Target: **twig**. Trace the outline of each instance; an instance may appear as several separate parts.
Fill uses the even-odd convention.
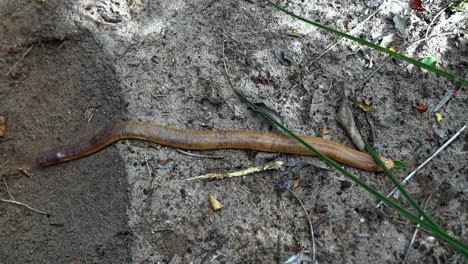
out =
[[[403,185],[406,184],[415,174],[443,150],[453,141],[465,130],[466,126],[465,124],[463,127],[448,140],[436,151],[427,159],[413,171],[405,178],[400,182],[402,186]],[[399,195],[399,192],[397,188],[395,188],[386,196],[389,197],[393,195],[397,199]],[[378,209],[383,203],[383,202],[379,202],[376,206]]]
[[[84,115],[85,121],[86,119],[89,124],[92,119],[94,114],[93,113],[93,112],[95,108],[91,107],[90,109],[90,104],[88,104],[87,109],[85,111]]]
[[[411,240],[407,248],[403,259],[402,264],[406,263],[407,260],[411,251],[412,246],[420,229],[420,225],[418,224],[414,232]],[[423,205],[423,209],[425,210],[429,201],[430,200],[432,195],[431,195],[424,201]],[[422,220],[425,218],[422,216],[421,215],[420,220]]]
[[[462,88],[463,88],[463,85],[460,85],[460,87],[455,89],[456,90],[450,91],[452,90],[447,90],[444,96],[437,106],[436,106],[431,110],[431,114],[435,112],[438,112],[442,106],[444,106],[454,95],[454,93],[458,91]]]
[[[17,65],[18,63],[22,61],[29,52],[34,48],[36,44],[33,44],[21,57],[8,71],[5,75],[5,76],[9,76],[9,75],[12,71]]]
[[[222,159],[225,157],[223,156],[214,156],[198,154],[193,153],[179,149],[176,149],[176,151],[182,154],[190,156],[204,158],[218,159]]]
[[[15,200],[12,194],[10,193],[9,188],[9,187],[5,178],[3,178],[4,184],[6,188],[7,193],[11,200]]]
[[[240,41],[236,39],[229,34],[223,29],[222,30],[223,32],[227,37],[236,42],[239,44],[240,44],[244,45],[245,44]]]
[[[309,67],[317,61],[327,53],[346,38],[343,37],[341,38],[333,44],[328,47],[324,52],[317,57],[304,68],[307,68]],[[365,22],[367,21],[374,16],[379,12],[380,12],[380,5],[382,5],[383,1],[379,6],[376,11],[375,11],[370,15],[368,17],[361,21],[353,27],[349,33],[351,33]]]
[[[24,203],[16,201],[17,200],[0,199],[1,203],[2,202],[10,203],[23,206],[31,210],[40,214],[49,215],[48,213],[35,209],[32,207]]]
[[[147,169],[149,174],[150,178],[152,178],[152,173],[153,171],[150,165],[149,164],[147,157],[147,156],[145,153],[143,156],[145,163]]]
[[[311,251],[312,257],[312,264],[315,264],[316,262],[316,253],[315,238],[314,233],[313,224],[310,218],[310,214],[307,211],[302,201],[301,200],[291,189],[287,188],[286,189],[297,199],[305,213],[306,216],[309,224],[311,234],[312,246],[312,253]]]
[[[229,76],[228,70],[227,67],[226,59],[225,55],[224,42],[223,43],[222,55],[223,57],[223,63],[226,77],[230,86],[234,91],[235,89],[234,84],[232,82]]]
[[[277,234],[276,249],[277,264],[278,263],[282,263],[280,262],[281,256],[281,234],[279,231]]]
[[[430,29],[432,25],[439,16],[440,15],[448,8],[448,5],[446,6],[438,13],[436,15],[433,19],[428,26],[426,30],[425,37],[426,41],[428,38],[428,36],[430,32]]]
[[[65,40],[56,48],[59,49],[64,46],[64,44],[68,41],[66,40]]]
[[[229,172],[225,172],[211,173],[199,176],[193,177],[186,180],[188,181],[198,180],[205,179],[220,179],[230,177],[240,177],[259,172],[272,169],[277,169],[281,167],[284,163],[283,161],[277,160],[278,161],[269,162],[259,166],[256,166],[241,170],[237,171]]]
[[[22,174],[31,179],[33,178],[33,174],[27,170],[23,168],[18,168],[18,171]]]
[[[378,71],[389,61],[394,57],[387,55],[389,57],[384,61],[373,71],[362,81],[357,85],[354,87],[353,88],[352,92],[354,93],[355,90],[363,85]],[[404,46],[400,49],[402,50],[406,49],[415,45],[419,43],[427,40],[431,38],[456,34],[452,32],[447,32],[449,33],[443,33],[439,35],[435,35],[424,38],[413,42],[406,46]]]
[[[451,32],[445,32],[447,33],[442,33],[437,35],[433,35],[428,37],[426,37],[422,39],[412,42],[408,47],[413,46],[419,43],[427,40],[432,38],[444,36],[449,35],[454,35],[457,33]]]

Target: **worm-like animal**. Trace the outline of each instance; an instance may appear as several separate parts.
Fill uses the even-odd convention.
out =
[[[91,138],[80,142],[55,148],[41,154],[37,157],[36,162],[41,166],[47,166],[65,161],[77,159],[94,153],[115,142],[124,139],[136,139],[148,141],[167,146],[184,149],[195,150],[232,149],[248,149],[267,152],[274,152],[304,155],[313,155],[315,154],[293,138],[283,134],[245,130],[205,131],[197,131],[185,130],[159,125],[147,122],[127,121],[115,124],[103,130]],[[299,136],[304,140],[330,158],[345,164],[368,171],[382,171],[370,155],[332,141],[312,136]],[[388,168],[394,167],[393,160],[381,157]]]

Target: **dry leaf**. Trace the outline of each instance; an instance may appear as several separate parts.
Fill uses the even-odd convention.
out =
[[[293,63],[288,59],[286,58],[284,52],[282,51],[275,51],[274,54],[277,59],[280,63],[281,64],[287,66],[289,66]]]
[[[435,114],[437,122],[440,123],[442,122],[443,117],[441,113],[437,112]]]
[[[365,147],[364,141],[354,120],[354,118],[350,107],[349,106],[348,100],[346,97],[342,102],[337,114],[336,119],[338,122],[343,128],[349,136],[354,144],[359,150],[363,150]]]
[[[32,178],[33,176],[33,174],[27,170],[23,168],[18,168],[19,172],[28,177],[28,178]]]
[[[297,178],[294,182],[292,188],[291,188],[293,192],[299,185],[300,183],[300,178]]]
[[[365,112],[369,112],[371,111],[373,106],[373,102],[369,100],[365,99],[366,100],[362,100],[357,106],[362,110]]]
[[[389,49],[390,50],[394,52],[398,51],[399,47],[400,46],[390,46]]]
[[[423,104],[419,105],[416,106],[417,110],[419,110],[421,112],[425,112],[428,108],[428,106]]]
[[[326,135],[330,133],[330,130],[326,128],[324,129],[323,129],[321,133],[324,135]]]
[[[397,15],[393,17],[393,20],[395,27],[400,34],[401,37],[406,38],[408,34],[407,33],[405,22],[403,18],[401,16]]]
[[[422,0],[412,0],[411,3],[411,7],[416,10],[421,12],[425,12],[426,10],[426,9],[423,5]]]
[[[398,41],[401,40],[395,33],[393,33],[383,37],[382,38],[380,45],[381,46],[387,48],[395,45],[392,45],[393,43]]]
[[[209,198],[209,202],[213,211],[216,211],[224,207],[224,205],[223,205],[217,200],[216,196],[212,195],[210,195]]]

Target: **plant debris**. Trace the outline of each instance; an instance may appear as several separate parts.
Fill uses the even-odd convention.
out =
[[[423,5],[422,0],[411,0],[411,8],[421,12],[425,12],[426,10],[426,9]]]
[[[253,110],[253,111],[259,112],[264,115],[268,115],[272,118],[275,119],[278,123],[283,124],[284,124],[283,120],[279,113],[272,109],[268,107],[265,103],[261,102],[262,103],[255,103],[255,104],[259,109],[258,111],[254,109]],[[278,130],[282,131],[282,129],[277,126],[277,125],[273,123],[273,124]],[[268,117],[267,118],[268,120]]]
[[[300,182],[300,178],[297,178],[296,181],[295,179],[292,187],[291,190],[293,191],[299,186]]]
[[[223,205],[218,201],[216,196],[214,195],[210,195],[209,197],[209,201],[210,205],[213,210],[214,211],[215,211],[219,210],[225,206]]]
[[[7,126],[7,118],[3,116],[0,116],[0,137],[3,137],[5,135]]]
[[[33,174],[27,170],[23,168],[18,168],[19,172],[27,177],[31,179],[33,176]]]
[[[308,252],[301,252],[296,255],[294,255],[290,257],[284,262],[281,264],[297,264],[308,263],[312,263],[312,258],[306,253]]]
[[[443,150],[448,146],[466,129],[467,125],[464,125],[463,127],[448,140],[429,157],[400,182],[401,186],[407,183],[419,170],[425,166],[435,157]],[[392,191],[388,193],[386,197],[388,197],[393,196],[393,197],[398,199],[400,193],[397,187],[395,187]],[[383,203],[381,200],[376,206],[376,208],[379,208]]]
[[[9,203],[18,205],[23,206],[37,213],[42,214],[48,216],[50,216],[51,215],[43,211],[36,209],[32,207],[27,204],[14,200],[2,199],[0,199],[1,202]]]
[[[435,58],[429,56],[424,58],[420,61],[423,63],[430,66],[436,67],[438,62],[437,61]],[[425,73],[429,71],[428,70],[424,68],[421,68],[420,66],[420,70]]]
[[[452,0],[450,6],[451,11],[454,12],[468,12],[468,1],[466,0]]]
[[[241,170],[232,172],[225,172],[211,173],[187,179],[187,181],[206,179],[220,179],[230,177],[237,177],[244,176],[258,172],[259,172],[272,169],[278,169],[285,163],[282,161],[278,160],[276,161],[271,162],[258,166],[256,166]]]
[[[362,103],[357,104],[358,107],[365,112],[369,112],[371,111],[373,106],[373,102],[370,100],[364,99],[360,102]]]
[[[396,29],[401,37],[406,38],[408,37],[408,35],[406,27],[405,22],[401,16],[397,15],[396,14],[393,18],[393,21]]]
[[[444,139],[446,136],[445,132],[441,129],[439,127],[435,122],[432,126],[432,129],[435,135],[440,139]]]
[[[459,91],[462,87],[461,85],[459,88],[453,91],[448,90],[446,91],[444,96],[441,100],[438,105],[434,107],[431,111],[431,113],[437,112]]]
[[[359,130],[356,125],[351,109],[349,106],[347,97],[345,97],[342,101],[341,105],[336,116],[337,121],[343,128],[351,139],[352,141],[359,150],[363,150],[365,147],[364,141]]]
[[[401,38],[398,37],[397,34],[393,33],[386,36],[382,37],[380,44],[380,46],[387,48],[388,48],[395,45],[395,43],[400,42]]]
[[[427,111],[428,107],[427,105],[423,104],[418,104],[416,107],[417,110],[421,112],[423,112]]]
[[[118,13],[113,11],[110,7],[101,5],[97,7],[98,13],[100,14],[104,21],[108,22],[109,23],[118,23],[122,21],[122,16]]]
[[[281,64],[285,66],[289,66],[293,63],[288,59],[286,58],[284,52],[282,51],[275,51],[274,54],[277,59],[280,63]]]
[[[436,112],[435,115],[437,122],[440,123],[442,122],[443,116],[440,112]]]
[[[326,128],[325,128],[321,131],[322,135],[328,135],[330,132],[330,130]]]

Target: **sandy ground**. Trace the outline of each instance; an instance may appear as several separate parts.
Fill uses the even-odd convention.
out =
[[[321,169],[317,158],[286,155],[272,155],[242,150],[198,151],[193,153],[225,157],[219,160],[189,156],[170,148],[132,140],[121,141],[90,157],[41,169],[34,164],[35,155],[51,147],[78,141],[119,120],[140,120],[192,130],[248,129],[277,132],[275,128],[259,114],[251,111],[233,93],[224,76],[223,50],[234,84],[256,102],[261,102],[280,113],[286,125],[298,133],[321,136],[324,129],[331,130],[326,137],[350,146],[354,146],[335,118],[345,90],[351,91],[350,104],[357,123],[366,139],[374,134],[374,147],[380,154],[407,163],[407,169],[395,172],[402,179],[467,122],[467,89],[462,87],[441,110],[444,119],[439,124],[429,110],[422,113],[415,108],[420,104],[428,105],[430,109],[439,103],[445,93],[460,88],[448,80],[393,59],[371,75],[387,58],[380,53],[344,40],[316,61],[316,58],[339,38],[290,17],[259,1],[107,1],[20,1],[0,2],[0,69],[0,115],[8,118],[7,134],[0,140],[0,198],[20,201],[48,214],[44,215],[20,206],[5,202],[0,203],[0,263],[202,263],[283,263],[291,257],[311,250],[309,224],[295,196],[276,188],[279,182],[301,178],[300,185],[294,192],[312,214],[319,263],[401,263],[415,229],[406,219],[388,208],[376,209],[374,198],[335,172]],[[437,58],[442,69],[467,79],[468,75],[467,17],[444,9],[448,3],[434,0],[424,13],[412,10],[406,1],[386,1],[378,7],[378,1],[280,1],[297,14],[347,32],[377,11],[352,34],[374,41],[395,34],[409,43],[423,39],[429,26],[429,36],[437,36],[407,47],[404,52],[417,59],[429,56]],[[465,132],[415,176],[407,188],[420,203],[430,197],[426,209],[451,235],[467,241],[467,137]],[[446,244],[421,230],[412,245],[408,263],[462,263],[463,259]],[[283,160],[289,165],[280,170],[262,172],[252,176],[214,181],[186,182],[188,178],[206,173],[237,170],[262,163],[270,159]],[[385,193],[392,189],[392,183],[381,174],[348,168],[367,183]],[[215,195],[226,207],[213,213],[208,202],[208,195]],[[363,99],[373,100],[373,110],[367,114],[354,106]],[[405,24],[406,33],[397,31],[394,20],[395,15]],[[281,64],[274,54],[281,50],[291,65]],[[18,172],[19,166],[33,173],[32,179]]]

